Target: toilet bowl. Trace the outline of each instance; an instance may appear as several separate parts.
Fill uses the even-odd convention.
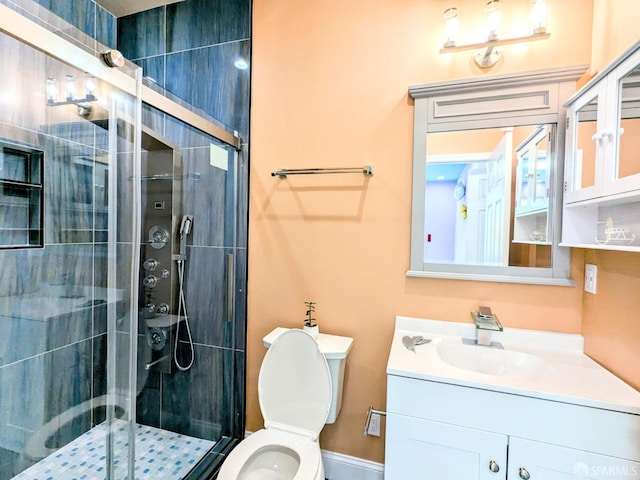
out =
[[[258,386],[259,403],[265,422],[265,428],[249,436],[232,451],[224,462],[218,475],[218,480],[324,480],[324,471],[318,437],[328,417],[332,396],[331,376],[326,358],[320,351],[316,340],[303,330],[291,329],[278,336],[271,345],[265,356],[259,373]]]

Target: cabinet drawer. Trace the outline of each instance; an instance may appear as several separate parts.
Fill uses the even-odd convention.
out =
[[[619,412],[514,394],[504,393],[481,389],[388,375],[387,412],[456,425],[464,425],[470,428],[492,432],[624,458],[640,462],[640,416]]]

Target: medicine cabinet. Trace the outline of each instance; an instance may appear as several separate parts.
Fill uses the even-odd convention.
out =
[[[411,261],[407,276],[418,277],[572,286],[569,269],[569,249],[559,247],[561,221],[565,110],[563,106],[576,90],[576,80],[586,71],[586,65],[410,86],[409,93],[414,100],[414,132]]]
[[[638,42],[587,84],[568,101],[564,194],[562,245],[582,247],[634,251],[640,250],[640,43]]]

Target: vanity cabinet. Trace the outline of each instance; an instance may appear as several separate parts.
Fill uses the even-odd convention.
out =
[[[567,107],[563,222],[562,241],[561,245],[622,250],[640,251],[640,42],[638,42],[569,100]]]
[[[576,478],[595,479],[640,479],[640,420],[637,415],[618,411],[458,385],[392,375],[388,375],[385,469],[385,480],[451,479],[564,480]]]

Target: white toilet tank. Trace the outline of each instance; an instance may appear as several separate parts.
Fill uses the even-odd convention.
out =
[[[316,339],[319,345],[319,349],[324,355],[327,360],[331,377],[332,389],[332,396],[329,414],[326,423],[330,424],[334,423],[341,409],[346,358],[352,346],[353,338],[326,334],[320,333]],[[278,327],[263,338],[263,342],[266,347],[270,347],[276,337],[288,329],[282,327]]]

